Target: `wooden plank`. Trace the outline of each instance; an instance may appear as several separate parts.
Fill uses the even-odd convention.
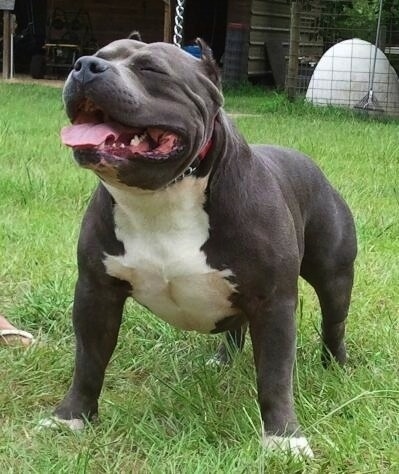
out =
[[[247,26],[250,24],[250,10],[251,0],[231,0],[228,2],[227,23],[238,23],[243,24]]]
[[[289,29],[289,18],[282,16],[272,16],[268,15],[262,16],[256,16],[254,14],[251,18],[251,28],[253,29],[257,28],[261,29],[268,28],[284,28]]]
[[[11,14],[9,10],[4,10],[3,13],[3,71],[2,76],[3,74],[3,79],[9,79],[11,75],[10,73],[11,43]]]
[[[163,41],[166,42],[171,42],[171,26],[172,28],[171,21],[171,7],[170,0],[164,0],[164,30]]]
[[[285,14],[289,15],[290,11],[289,4],[286,0],[281,1],[277,1],[273,0],[265,1],[254,0],[252,3],[251,14],[258,14],[260,13],[268,15],[269,14]]]
[[[295,98],[296,94],[296,89],[298,73],[299,40],[300,38],[300,14],[297,2],[292,2],[291,7],[291,24],[290,41],[289,56],[287,76],[286,85],[286,91],[289,98],[291,99]]]
[[[266,41],[266,47],[267,55],[272,71],[275,84],[278,89],[283,89],[285,85],[286,63],[285,56],[286,52],[284,47],[282,41],[274,38],[267,38]]]

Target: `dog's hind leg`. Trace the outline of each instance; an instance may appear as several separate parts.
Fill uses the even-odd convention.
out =
[[[243,324],[239,329],[231,330],[227,331],[224,335],[224,339],[219,345],[215,354],[208,362],[208,364],[221,365],[226,365],[231,363],[235,353],[238,351],[242,351],[245,343],[245,337],[247,330],[248,324]]]
[[[323,194],[323,200],[316,199],[313,205],[313,211],[306,224],[304,238],[304,254],[301,264],[300,275],[313,286],[317,294],[321,307],[322,317],[321,331],[322,337],[322,361],[325,366],[329,363],[332,357],[340,364],[344,364],[346,360],[346,352],[344,340],[345,330],[345,323],[348,313],[354,277],[354,263],[357,251],[356,232],[353,218],[347,205],[336,192],[326,189]]]
[[[341,366],[346,360],[346,352],[344,340],[345,330],[345,323],[348,313],[354,277],[354,262],[356,254],[356,241],[355,232],[349,219],[339,240],[336,235],[319,235],[309,243],[305,243],[305,253],[301,267],[301,276],[312,285],[318,296],[322,314],[321,332],[322,336],[322,361],[324,366],[328,365],[332,356]]]
[[[332,273],[326,273],[321,280],[313,283],[316,292],[320,303],[322,315],[321,333],[322,335],[322,361],[324,366],[328,365],[332,357],[341,365],[346,362],[346,350],[344,341],[345,329],[345,324],[349,307],[353,282],[353,265],[348,265],[347,267],[336,270]]]

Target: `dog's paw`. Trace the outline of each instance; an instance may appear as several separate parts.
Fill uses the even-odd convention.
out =
[[[228,350],[224,343],[223,343],[221,344],[220,344],[215,353],[212,357],[207,360],[206,365],[209,366],[217,368],[227,367],[231,365],[232,361],[232,356],[228,351]]]
[[[216,354],[210,358],[206,361],[206,366],[208,366],[216,368],[221,368],[225,367],[229,365],[229,361],[219,356],[219,354]]]
[[[49,428],[53,429],[55,428],[66,427],[73,431],[79,431],[84,429],[84,420],[75,418],[67,420],[68,419],[61,419],[55,416],[51,416],[53,417],[46,418],[39,421],[38,428],[40,429]]]
[[[314,458],[314,454],[306,438],[302,436],[300,437],[287,437],[272,435],[263,434],[262,443],[265,448],[270,451],[277,451],[279,450],[285,453],[298,457],[311,459]]]

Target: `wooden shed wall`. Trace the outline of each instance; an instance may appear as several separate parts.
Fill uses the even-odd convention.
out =
[[[52,3],[54,8],[58,7],[68,11],[83,9],[89,12],[93,30],[93,35],[100,47],[114,40],[126,37],[132,30],[136,29],[140,31],[144,41],[148,42],[163,41],[164,3],[162,0],[142,0],[138,1],[126,0],[119,0],[112,2],[105,0],[55,0],[52,2],[48,2],[48,9]]]
[[[227,17],[227,23],[239,23],[249,27],[250,21],[250,16],[251,6],[252,0],[229,0],[228,10]]]
[[[288,55],[290,32],[290,13],[291,3],[286,0],[252,0],[250,10],[250,34],[249,41],[248,76],[261,76],[270,72],[271,66],[266,51],[266,43],[269,41],[271,45],[279,48],[273,52],[282,57],[277,60],[280,62],[284,60],[284,56]],[[301,13],[300,40],[301,55],[307,56],[315,54],[321,51],[322,47],[322,42],[320,38],[314,37],[314,24],[320,16],[320,0],[313,0],[306,10]]]
[[[286,0],[228,0],[227,19],[227,26],[232,23],[242,24],[249,34],[244,50],[246,58],[245,62],[249,77],[263,76],[271,71],[271,66],[266,51],[266,43],[271,40],[280,46],[279,61],[282,65],[284,58],[288,53],[290,21],[290,2]],[[139,29],[145,42],[163,41],[164,13],[164,0],[119,0],[112,3],[107,0],[54,0],[48,2],[48,10],[51,6],[61,8],[68,11],[83,9],[89,12],[93,29],[93,35],[100,47],[113,40],[125,37],[134,29]],[[302,51],[307,55],[306,48],[311,53],[312,47],[320,48],[305,30],[312,22],[312,12],[307,12],[302,17],[301,40]],[[175,0],[172,0],[172,18],[173,16]],[[314,0],[314,4],[319,4],[321,0]],[[200,0],[187,0],[187,2],[196,2]]]

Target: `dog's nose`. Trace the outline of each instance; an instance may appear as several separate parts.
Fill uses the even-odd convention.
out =
[[[83,56],[75,62],[74,68],[72,72],[72,76],[77,80],[82,83],[87,83],[91,81],[96,78],[103,73],[109,68],[109,64],[107,61],[97,57],[91,56]]]

